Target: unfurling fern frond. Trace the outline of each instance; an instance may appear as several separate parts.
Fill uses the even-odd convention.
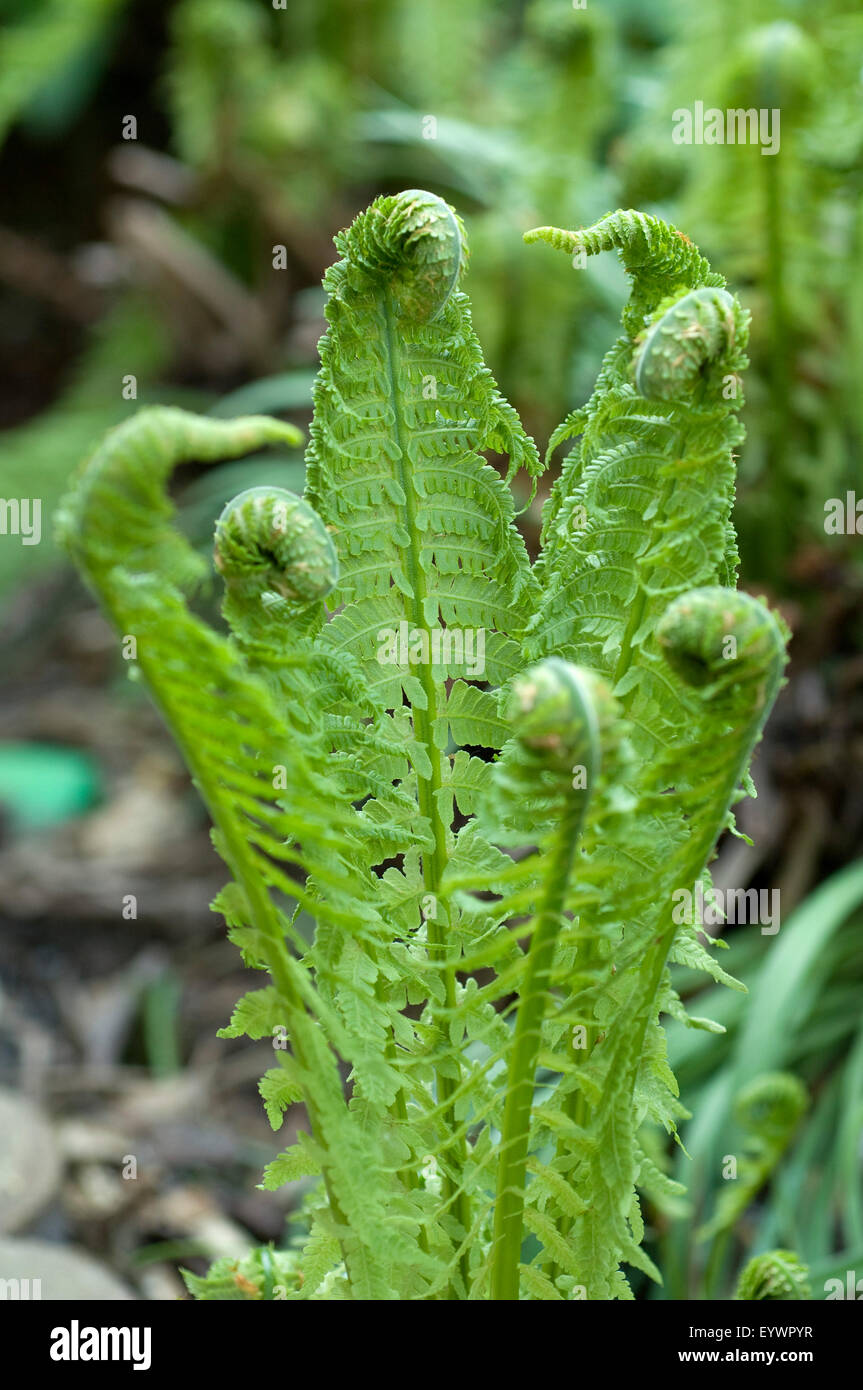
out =
[[[370,745],[356,722],[361,711],[344,703],[333,738],[365,771],[390,781],[363,809],[369,819],[396,817],[426,839],[419,855],[384,873],[385,891],[396,895],[401,919],[426,942],[431,967],[417,973],[411,996],[432,995],[415,1048],[446,1027],[452,1042],[444,1048],[443,1033],[429,1053],[434,1088],[444,1107],[444,1128],[423,1129],[423,1066],[402,1052],[407,1109],[403,1131],[417,1170],[424,1154],[437,1154],[459,1254],[459,1292],[469,1291],[470,1175],[463,1172],[467,1149],[462,1133],[449,1143],[442,1135],[454,1126],[459,1077],[456,968],[461,949],[460,910],[444,883],[450,864],[496,853],[468,836],[457,845],[453,800],[472,806],[487,779],[488,765],[464,751],[453,761],[446,754],[448,740],[497,750],[507,733],[485,683],[502,684],[523,665],[518,640],[530,617],[535,587],[507,483],[482,456],[484,450],[509,455],[509,471],[539,472],[536,450],[486,368],[459,282],[467,259],[463,229],[453,210],[432,194],[412,190],[378,200],[335,240],[342,257],[326,274],[328,332],[323,339],[307,465],[307,495],[334,537],[341,574],[331,602],[343,607],[321,632],[317,650],[334,660],[354,663],[365,680],[383,745]],[[380,1016],[406,1049],[409,1032],[397,1018],[399,991],[386,985],[379,953],[363,970],[378,982]],[[341,949],[322,935],[316,949],[322,974],[324,955]],[[337,995],[356,993],[353,981],[335,984]],[[407,795],[413,810],[393,800]]]
[[[632,279],[632,295],[623,315],[624,333],[605,359],[593,398],[554,435],[552,445],[580,434],[543,513],[543,551],[536,568],[543,590],[525,642],[531,656],[551,654],[589,666],[607,680],[622,717],[629,756],[619,768],[617,794],[628,813],[621,828],[612,816],[597,841],[585,830],[579,882],[598,885],[582,906],[577,888],[569,903],[579,922],[570,1016],[580,1030],[578,1052],[557,1045],[562,1073],[551,1131],[557,1145],[552,1171],[567,1177],[585,1209],[573,1217],[538,1176],[538,1195],[572,1244],[544,1260],[554,1283],[563,1288],[567,1274],[592,1298],[622,1296],[621,1258],[656,1275],[638,1248],[641,1223],[635,1191],[644,1164],[637,1139],[638,1126],[647,1117],[673,1131],[681,1112],[658,1017],[666,1009],[685,1016],[665,970],[669,955],[713,967],[693,932],[678,931],[671,912],[672,893],[696,884],[729,817],[760,729],[778,688],[784,657],[783,634],[763,606],[732,591],[737,554],[730,519],[734,478],[733,447],[739,439],[740,372],[745,365],[746,316],[692,244],[672,227],[637,213],[617,212],[584,232],[540,231],[526,235],[573,253],[617,248]]]
[[[120,631],[135,637],[138,667],[179,745],[213,821],[215,845],[231,870],[235,887],[218,901],[249,964],[267,968],[273,984],[247,996],[236,1011],[230,1034],[291,1039],[290,1081],[306,1103],[320,1152],[335,1237],[350,1268],[354,1292],[361,1297],[392,1297],[389,1269],[415,1254],[418,1214],[397,1220],[398,1192],[391,1191],[377,1137],[365,1133],[345,1103],[333,1049],[349,1057],[357,1044],[331,1021],[322,1029],[328,1007],[313,990],[310,970],[292,950],[305,945],[271,895],[275,890],[348,937],[380,922],[370,884],[362,878],[362,834],[340,784],[315,762],[290,706],[276,700],[268,683],[246,665],[237,647],[191,614],[166,574],[193,575],[192,552],[166,524],[171,509],[162,489],[174,465],[189,458],[212,460],[238,455],[295,432],[277,422],[251,419],[216,424],[172,409],[143,411],[111,435],[84,468],[60,515],[61,533]]]
[[[751,1301],[764,1300],[801,1301],[811,1300],[808,1266],[792,1251],[776,1249],[754,1257],[750,1260],[740,1274],[735,1294],[736,1300]]]
[[[511,473],[523,466],[534,476],[539,467],[535,449],[510,406],[500,397],[472,329],[466,295],[457,287],[466,257],[460,220],[441,199],[412,190],[379,200],[335,241],[344,258],[326,272],[328,331],[321,344],[321,370],[315,390],[315,413],[307,459],[308,497],[334,533],[342,569],[337,598],[351,605],[332,627],[332,640],[354,649],[363,661],[374,663],[378,628],[406,620],[414,630],[432,631],[442,624],[488,629],[486,659],[497,664],[504,638],[524,628],[530,575],[523,544],[513,524],[513,500],[499,475],[480,455],[484,449],[509,455]],[[391,704],[399,700],[397,673],[380,691]]]
[[[584,1211],[563,1227],[569,1234],[569,1258],[588,1299],[623,1295],[617,1267],[621,1259],[657,1275],[638,1247],[641,1228],[634,1188],[639,1182],[642,1161],[636,1134],[641,1121],[649,1117],[673,1131],[680,1110],[657,1016],[675,1000],[665,967],[678,931],[671,908],[674,893],[697,882],[724,825],[780,681],[784,657],[783,640],[774,619],[758,601],[719,587],[681,596],[667,611],[660,628],[667,658],[666,693],[686,715],[683,736],[633,779],[631,790],[638,811],[624,838],[607,836],[595,846],[586,843],[582,878],[614,883],[614,898],[587,905],[580,922],[584,939],[583,964],[594,961],[592,988],[583,992],[584,1062],[559,1084],[557,1102],[571,1121],[559,1137],[555,1171],[569,1174],[571,1186],[584,1202]],[[691,962],[697,943],[694,934],[686,944]],[[613,978],[607,949],[601,943],[613,943]],[[553,1275],[566,1267],[554,1258]]]
[[[622,675],[668,601],[698,583],[735,583],[737,556],[730,516],[734,493],[734,449],[743,437],[736,415],[743,402],[740,373],[745,369],[748,317],[690,242],[675,229],[642,214],[618,211],[584,232],[564,233],[542,228],[525,238],[591,254],[616,247],[632,280],[632,294],[623,314],[624,334],[606,355],[592,401],[564,421],[552,439],[550,449],[579,434],[582,438],[568,457],[544,510],[541,573],[548,576],[542,602],[532,625],[537,651],[562,651],[601,670]]]
[[[307,604],[326,597],[335,586],[338,576],[337,557],[331,540],[317,514],[297,496],[283,489],[254,487],[240,494],[225,507],[216,524],[215,543],[215,563],[229,591],[243,596],[249,604],[261,599],[264,593],[274,592],[295,603]]]
[[[699,882],[746,777],[750,756],[782,678],[784,632],[764,605],[733,590],[736,552],[730,516],[747,316],[688,240],[655,219],[617,212],[584,233],[537,233],[568,250],[618,248],[634,280],[621,338],[606,359],[593,399],[555,437],[582,436],[545,505],[542,556],[530,567],[506,479],[484,455],[508,455],[507,473],[540,471],[536,451],[484,364],[460,281],[467,256],[460,219],[439,197],[412,189],[377,201],[335,240],[342,259],[326,273],[327,319],[308,455],[307,496],[252,487],[226,507],[215,531],[229,637],[213,631],[187,609],[181,591],[201,569],[172,528],[164,486],[175,462],[235,455],[287,434],[276,421],[199,422],[181,412],[144,412],[114,434],[85,468],[61,519],[66,543],[121,631],[137,635],[139,665],[200,786],[234,882],[216,900],[248,965],[267,968],[272,983],[242,999],[224,1036],[287,1036],[260,1088],[273,1127],[301,1097],[313,1130],[267,1166],[265,1187],[320,1173],[306,1247],[288,1262],[287,1298],[505,1299],[630,1296],[624,1263],[659,1277],[645,1251],[638,1193],[672,1186],[638,1139],[643,1123],[674,1132],[681,1110],[659,1016],[687,1017],[666,968],[674,958],[718,972],[692,927],[677,926],[674,893]],[[198,1286],[201,1297],[232,1296],[231,1269]],[[265,1296],[267,1261],[254,1259],[251,1297]],[[310,943],[293,923],[300,907],[315,920]],[[348,1068],[349,1100],[340,1086],[338,1061]]]
[[[723,1186],[713,1219],[698,1233],[701,1239],[713,1237],[730,1229],[770,1178],[791,1140],[808,1104],[808,1095],[802,1083],[793,1075],[782,1072],[762,1074],[749,1083],[736,1099],[734,1107],[734,1121],[742,1137],[742,1149],[735,1180]]]

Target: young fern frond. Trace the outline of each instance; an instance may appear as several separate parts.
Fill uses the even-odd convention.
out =
[[[265,1187],[321,1172],[324,1186],[287,1298],[627,1298],[624,1262],[658,1277],[643,1249],[638,1194],[672,1186],[638,1144],[644,1121],[674,1130],[681,1113],[658,1016],[687,1017],[666,970],[674,958],[729,979],[672,911],[674,891],[699,881],[747,774],[749,759],[781,679],[785,644],[780,626],[759,601],[733,591],[737,555],[730,517],[747,317],[687,238],[652,218],[617,212],[584,233],[532,233],[568,250],[618,248],[634,281],[622,336],[606,358],[593,399],[558,431],[553,443],[581,434],[544,509],[542,555],[530,567],[507,482],[483,454],[507,454],[509,471],[540,472],[536,451],[484,364],[460,283],[466,259],[463,226],[442,199],[415,190],[379,199],[336,239],[341,258],[325,275],[328,303],[304,500],[279,489],[250,488],[226,507],[216,526],[216,567],[225,582],[225,637],[190,613],[182,596],[201,568],[171,526],[164,486],[175,462],[233,456],[290,434],[290,427],[259,420],[212,423],[175,411],[143,412],[110,438],[85,468],[61,517],[66,543],[120,631],[137,636],[139,666],[199,785],[234,882],[216,900],[248,965],[269,970],[271,985],[241,1000],[225,1036],[288,1036],[260,1087],[273,1126],[302,1097],[313,1131],[267,1167]],[[315,918],[311,944],[293,926],[299,907]],[[200,1296],[228,1296],[222,1271]],[[525,1234],[538,1238],[539,1254],[522,1263]],[[340,1086],[338,1059],[349,1065],[349,1099]]]
[[[571,1231],[577,1254],[569,1260],[590,1297],[611,1297],[623,1290],[617,1270],[621,1255],[653,1274],[637,1247],[640,1222],[635,1198],[621,1204],[640,1174],[637,1126],[646,1114],[673,1130],[680,1112],[658,1022],[659,1008],[685,1015],[665,973],[668,954],[715,970],[692,930],[676,934],[671,893],[696,883],[728,818],[756,738],[778,687],[784,652],[783,637],[764,608],[716,585],[734,583],[737,558],[730,518],[734,480],[733,447],[739,439],[740,372],[745,365],[746,316],[687,238],[653,218],[619,211],[579,234],[542,228],[525,239],[546,241],[569,252],[617,248],[632,279],[632,295],[623,315],[624,333],[606,357],[592,401],[559,430],[553,444],[580,433],[543,513],[543,552],[536,568],[544,589],[525,642],[532,657],[553,653],[591,667],[606,678],[625,718],[632,755],[620,779],[632,801],[623,841],[608,836],[594,849],[585,837],[583,879],[614,882],[614,896],[582,910],[578,1015],[586,1061],[563,1077],[555,1094],[571,1130],[558,1138],[555,1165],[587,1203],[585,1213],[573,1221],[559,1207],[557,1230]],[[756,686],[748,677],[756,653],[762,658]],[[557,1278],[565,1267],[555,1258],[550,1271]]]
[[[738,1171],[738,1181],[722,1190],[713,1219],[698,1232],[700,1239],[725,1235],[771,1176],[789,1143],[808,1105],[808,1096],[802,1083],[790,1073],[763,1073],[749,1083],[735,1100],[734,1120],[743,1137],[742,1144],[743,1152]]]
[[[741,373],[747,363],[748,316],[684,235],[651,216],[618,211],[584,232],[565,233],[547,227],[526,234],[526,239],[588,254],[617,248],[633,285],[623,316],[624,332],[605,357],[591,402],[564,422],[552,438],[550,449],[579,434],[583,437],[566,460],[544,511],[540,573],[547,576],[542,603],[532,625],[540,649],[579,648],[577,659],[608,671],[612,656],[622,670],[667,601],[688,587],[711,582],[735,583],[737,556],[730,516],[734,493],[733,451],[744,435],[736,416],[743,403]]]
[[[456,742],[500,746],[494,700],[465,677],[500,684],[522,665],[517,641],[530,616],[533,585],[525,549],[514,523],[513,499],[502,477],[480,456],[483,449],[509,454],[510,474],[523,465],[533,476],[540,470],[536,451],[511,407],[500,396],[472,329],[466,297],[458,287],[466,257],[462,225],[452,209],[433,195],[413,190],[379,200],[335,241],[343,257],[326,275],[328,331],[323,341],[308,460],[307,494],[335,536],[342,574],[332,601],[345,604],[322,636],[328,651],[357,661],[391,740],[389,775],[412,793],[433,847],[422,855],[420,878],[412,864],[407,877],[417,904],[426,897],[435,905],[425,919],[432,962],[441,969],[446,1008],[453,1012],[457,997],[454,964],[459,951],[446,941],[458,925],[442,884],[453,849],[451,768],[444,754],[450,729]],[[437,1069],[436,1089],[444,1098],[456,1091],[460,1065],[449,1059]],[[456,1200],[463,1235],[470,1228],[469,1203],[464,1192]],[[444,1188],[453,1197],[456,1179],[444,1154]],[[462,1293],[466,1293],[467,1267],[462,1259]]]
[[[351,1274],[351,1288],[358,1297],[392,1297],[388,1273],[395,1263],[416,1268],[418,1218],[407,1213],[400,1222],[377,1137],[365,1133],[345,1103],[333,1050],[342,1045],[348,1058],[355,1045],[311,983],[309,969],[293,952],[305,946],[271,895],[274,889],[347,936],[379,921],[372,892],[355,866],[363,863],[361,829],[339,784],[306,755],[300,728],[291,724],[291,707],[275,700],[268,684],[246,666],[237,648],[189,612],[164,570],[187,579],[195,573],[194,552],[166,525],[171,508],[161,489],[174,465],[189,457],[210,460],[239,455],[270,441],[295,436],[293,429],[272,421],[210,422],[176,410],[145,410],[112,434],[85,467],[59,518],[61,534],[119,630],[135,637],[138,665],[185,758],[214,823],[216,847],[229,866],[236,886],[219,900],[249,964],[268,969],[273,985],[248,996],[238,1007],[228,1035],[288,1036],[293,1050],[283,1086],[306,1102],[329,1195],[332,1229]],[[281,587],[295,591],[306,575],[299,538],[286,548]],[[163,570],[142,574],[137,567],[156,564]],[[269,596],[285,610],[288,604],[273,590]]]
[[[808,1268],[793,1251],[779,1249],[767,1252],[754,1257],[746,1264],[739,1277],[735,1298],[742,1301],[775,1300],[807,1301],[812,1299]]]
[[[642,874],[649,863],[650,898],[633,892],[633,910],[626,922],[626,944],[616,962],[618,979],[608,993],[619,998],[617,1010],[605,1005],[602,1018],[604,1037],[585,1065],[583,1094],[589,1104],[580,1111],[584,1133],[574,1137],[576,1189],[590,1194],[590,1204],[571,1231],[578,1267],[588,1270],[587,1297],[611,1298],[617,1282],[617,1261],[608,1237],[614,1237],[626,1260],[653,1273],[630,1235],[641,1228],[636,1203],[624,1214],[618,1203],[628,1184],[638,1184],[641,1171],[636,1136],[639,1119],[648,1114],[674,1129],[677,1087],[664,1059],[664,1046],[658,1027],[658,1011],[670,1008],[666,963],[677,930],[671,907],[674,892],[697,881],[725,824],[767,713],[778,691],[784,662],[784,639],[774,619],[757,600],[718,587],[685,594],[668,608],[658,635],[671,669],[686,681],[702,711],[702,729],[654,765],[653,785],[643,788],[645,810],[672,801],[686,828],[673,845],[672,832],[666,832],[667,857],[661,859],[644,843],[649,858],[638,866]],[[734,640],[735,657],[725,656],[728,637]],[[664,829],[662,811],[654,830]],[[629,851],[638,854],[633,836]],[[625,868],[617,880],[626,884]]]
[[[600,706],[608,718],[609,693],[592,675],[553,657],[526,672],[512,687],[508,713],[518,719],[518,731],[513,741],[518,759],[529,764],[526,782],[535,805],[537,785],[541,778],[561,782],[559,816],[540,907],[531,934],[526,966],[521,981],[507,1076],[497,1180],[492,1253],[494,1276],[490,1292],[493,1299],[517,1299],[519,1294],[519,1263],[523,1234],[524,1193],[536,1068],[557,938],[561,928],[578,839],[586,815],[590,793],[601,771]]]

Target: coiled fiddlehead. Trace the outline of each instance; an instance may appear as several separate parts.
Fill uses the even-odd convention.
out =
[[[763,724],[780,688],[786,658],[784,625],[761,601],[748,594],[715,586],[705,586],[682,595],[669,605],[655,632],[661,657],[683,682],[679,709],[690,730],[689,739],[672,745],[654,769],[655,785],[661,797],[664,787],[675,786],[678,802],[687,815],[689,836],[669,867],[676,876],[676,886],[691,886],[702,870],[735,801]]]
[[[739,1094],[734,1104],[734,1119],[739,1126],[753,1136],[759,1147],[772,1148],[786,1145],[795,1127],[807,1108],[808,1100],[806,1089],[796,1077],[789,1073],[777,1072],[763,1074],[753,1079]]]
[[[701,687],[713,684],[711,694],[714,700],[723,692],[733,691],[739,701],[741,688],[749,681],[758,681],[760,690],[769,676],[775,694],[784,659],[784,640],[777,621],[760,601],[745,593],[714,586],[705,586],[682,595],[670,605],[657,626],[656,635],[660,650],[667,661],[690,686]],[[757,699],[753,715],[759,715],[767,694],[766,690]]]
[[[445,200],[423,190],[411,189],[377,200],[349,229],[335,237],[339,253],[349,257],[355,275],[386,281],[402,315],[421,321],[433,319],[440,313],[456,286],[466,259],[463,224]]]
[[[798,1078],[789,1073],[775,1072],[756,1076],[736,1097],[733,1109],[734,1120],[742,1137],[742,1149],[735,1181],[723,1187],[718,1199],[714,1216],[699,1232],[700,1238],[716,1237],[709,1264],[714,1268],[719,1263],[725,1240],[734,1224],[768,1181],[790,1143],[809,1102],[807,1091]]]
[[[543,549],[536,572],[549,581],[532,628],[531,654],[558,653],[613,678],[627,713],[637,714],[634,671],[650,641],[651,629],[669,601],[692,586],[734,582],[738,555],[730,519],[734,493],[734,449],[744,435],[736,415],[742,403],[741,374],[747,363],[748,316],[691,242],[675,228],[644,214],[618,211],[585,231],[567,233],[545,228],[526,237],[589,254],[616,247],[632,279],[631,297],[623,312],[624,332],[606,356],[592,400],[558,427],[549,449],[579,433],[582,439],[565,461],[543,512]],[[626,695],[617,684],[626,677],[631,681]]]
[[[501,702],[501,715],[514,729],[516,741],[534,764],[552,771],[571,772],[573,762],[582,762],[581,756],[596,740],[598,728],[597,704],[601,706],[604,719],[609,718],[610,696],[607,686],[594,675],[558,658],[548,658],[515,678]]]
[[[753,1257],[746,1265],[740,1274],[734,1297],[739,1301],[775,1300],[780,1301],[806,1301],[811,1299],[808,1267],[794,1251],[777,1249]]]
[[[303,435],[292,425],[265,417],[246,417],[228,421],[210,420],[174,407],[145,408],[108,434],[94,455],[84,462],[56,517],[60,540],[96,586],[118,566],[130,572],[156,571],[182,585],[203,577],[207,567],[180,533],[169,525],[175,510],[165,489],[173,469],[187,461],[214,462],[239,457],[271,443],[301,445]]]
[[[599,774],[598,754],[588,769],[584,753],[598,748],[610,737],[616,710],[608,685],[592,672],[552,656],[527,669],[512,681],[500,697],[500,716],[513,730],[513,736],[504,746],[500,760],[494,765],[488,796],[479,809],[480,819],[489,838],[501,844],[539,844],[557,832],[575,787],[592,783]]]
[[[258,598],[265,592],[275,592],[285,599],[300,604],[308,604],[323,598],[334,588],[338,577],[338,563],[334,545],[321,520],[309,505],[289,490],[265,487],[255,487],[244,491],[226,505],[216,524],[215,543],[215,563],[232,595],[245,600]]]
[[[660,311],[642,335],[633,363],[635,387],[641,396],[651,400],[668,400],[688,394],[701,378],[709,389],[709,369],[721,379],[726,365],[723,359],[736,343],[740,310],[732,295],[719,288],[703,287],[688,292]]]

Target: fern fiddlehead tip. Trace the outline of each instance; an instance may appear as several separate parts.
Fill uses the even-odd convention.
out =
[[[769,1072],[756,1077],[738,1094],[734,1106],[734,1116],[738,1125],[767,1139],[788,1137],[808,1107],[809,1099],[805,1086],[794,1074],[786,1072]]]
[[[321,519],[308,503],[287,490],[270,487],[253,487],[241,493],[226,505],[217,522],[215,536],[215,564],[229,589],[256,596],[269,590],[290,601],[308,604],[324,598],[334,588],[338,578],[338,563],[334,545]]]
[[[587,228],[571,231],[548,226],[533,229],[524,234],[524,240],[529,244],[542,241],[573,256],[586,257],[615,249],[634,284],[630,300],[623,313],[624,327],[633,338],[643,329],[646,313],[652,314],[663,299],[685,287],[691,290],[704,286],[724,287],[723,277],[711,273],[709,263],[690,239],[677,228],[655,216],[630,209],[617,209]]]
[[[501,701],[501,714],[514,728],[516,736],[526,750],[555,766],[559,764],[569,767],[592,746],[596,747],[599,731],[613,718],[614,702],[608,685],[593,672],[556,657],[549,657],[529,668],[513,680]]]
[[[435,318],[442,310],[458,283],[467,255],[463,225],[454,210],[441,198],[424,190],[410,189],[380,198],[335,240],[339,250],[350,257],[352,263],[374,279],[387,277],[398,312],[407,317],[422,321]]]
[[[745,593],[717,586],[707,586],[685,593],[671,603],[657,625],[656,634],[660,648],[669,664],[690,686],[701,687],[725,679],[736,681],[747,675],[762,675],[769,669],[781,670],[785,657],[784,637],[779,621],[761,601]]]
[[[809,1281],[809,1268],[793,1250],[777,1249],[754,1256],[749,1260],[740,1275],[734,1297],[736,1301],[785,1301],[789,1300],[804,1301],[811,1299],[811,1289]]]
[[[718,376],[728,373],[733,379],[733,398],[738,406],[743,399],[737,388],[737,372],[745,363],[742,357],[748,334],[748,318],[728,290],[704,286],[687,292],[659,308],[652,321],[639,337],[633,367],[636,390],[645,398],[666,400],[685,395],[711,367]]]

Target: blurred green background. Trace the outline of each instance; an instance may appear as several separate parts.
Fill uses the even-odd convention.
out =
[[[0,893],[2,900],[0,1086],[35,1097],[56,1151],[36,1206],[0,1200],[0,1226],[12,1240],[43,1238],[89,1251],[144,1298],[178,1296],[175,1268],[282,1236],[298,1193],[260,1194],[254,1184],[273,1143],[255,1105],[259,1050],[213,1042],[239,988],[236,963],[204,905],[220,883],[200,810],[177,759],[91,603],[57,557],[49,520],[70,471],[109,428],[146,402],[176,403],[224,415],[261,410],[307,424],[332,236],[377,194],[417,185],[445,195],[465,217],[472,256],[466,287],[489,364],[542,450],[555,423],[588,397],[627,292],[612,256],[579,269],[521,241],[531,225],[584,226],[615,206],[633,206],[671,220],[698,244],[754,315],[737,512],[744,584],[779,605],[794,630],[790,678],[754,766],[759,798],[740,807],[739,825],[756,843],[724,842],[714,869],[720,887],[780,889],[782,926],[775,936],[748,925],[729,927],[722,963],[751,994],[685,982],[726,1034],[671,1027],[671,1056],[694,1121],[682,1130],[687,1155],[655,1139],[690,1194],[648,1214],[651,1245],[667,1281],[642,1297],[729,1296],[742,1261],[765,1248],[791,1246],[810,1264],[812,1297],[825,1297],[825,1280],[863,1266],[863,649],[863,535],[826,532],[825,503],[863,490],[863,14],[854,3],[744,0],[444,0],[175,0],[0,0],[0,475],[3,497],[42,499],[41,543],[0,534],[3,671],[0,693]],[[251,480],[302,488],[302,455],[268,456],[180,477],[181,524],[205,551],[220,507]],[[765,156],[756,145],[676,145],[672,112],[703,106],[780,110],[780,151]],[[522,521],[531,548],[556,462]],[[142,1156],[137,1183],[116,1176],[126,1153]],[[739,1157],[736,1182],[722,1178],[726,1155]]]

